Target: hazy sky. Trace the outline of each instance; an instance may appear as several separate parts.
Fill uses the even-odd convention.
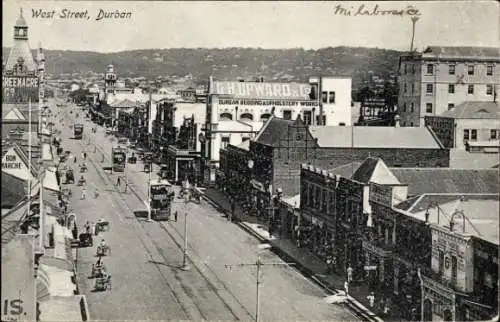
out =
[[[497,1],[424,1],[406,2],[400,1],[360,2],[354,1],[308,2],[225,2],[207,1],[203,2],[123,1],[47,1],[3,0],[3,46],[12,46],[13,26],[22,8],[29,27],[30,45],[34,49],[40,41],[46,49],[83,50],[107,52],[149,48],[208,47],[248,47],[279,48],[302,47],[307,49],[341,45],[388,48],[402,50],[409,49],[411,33],[410,15],[353,16],[363,3],[371,12],[377,3],[379,10],[402,9],[412,6],[419,11],[420,17],[416,27],[415,46],[420,49],[428,45],[467,46],[499,46],[499,5]],[[95,20],[100,9],[107,11],[119,10],[132,13],[131,19],[111,19]],[[59,17],[63,9],[75,11],[89,11],[86,19],[64,19]],[[56,11],[54,18],[33,18],[33,10]],[[351,16],[336,14],[337,7],[352,11]]]

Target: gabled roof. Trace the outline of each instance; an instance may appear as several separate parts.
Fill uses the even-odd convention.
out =
[[[295,121],[291,120],[287,120],[271,116],[264,125],[261,129],[254,141],[266,145],[275,146],[279,145],[279,142],[283,133],[288,133],[289,126],[295,125],[298,120]]]
[[[378,158],[373,158],[369,157],[359,166],[352,176],[351,179],[355,180],[362,183],[367,183],[371,182],[383,185],[397,185],[401,184],[391,171],[385,164],[382,159]]]
[[[318,139],[318,143],[319,147],[344,148],[352,147],[357,148],[403,148],[426,149],[440,149],[442,148],[440,143],[426,127],[382,127],[360,126],[349,127],[343,126],[309,126],[310,132],[313,137]]]
[[[423,52],[423,57],[448,58],[483,58],[500,59],[500,54],[498,48],[492,47],[477,47],[459,46],[455,47],[439,46],[428,46]]]
[[[24,180],[17,178],[7,173],[3,172],[1,176],[1,187],[2,191],[1,198],[1,204],[2,208],[10,208],[14,206],[20,202],[26,195],[25,188],[27,188],[27,184]]]
[[[495,102],[468,101],[467,101],[460,104],[454,108],[444,112],[439,116],[458,119],[500,119],[500,106]]]
[[[249,151],[250,144],[250,140],[245,140],[247,141],[242,142],[240,145],[236,146],[238,148],[244,150]]]
[[[116,108],[133,108],[139,105],[137,102],[134,102],[128,99],[125,99],[120,101],[114,102],[111,103],[110,106]]]
[[[500,188],[499,181],[499,169],[479,169],[475,170],[465,169],[439,168],[390,168],[391,171],[402,184],[408,185],[408,195],[413,196],[425,193],[481,193],[485,194],[494,193],[498,193]]]
[[[12,107],[2,118],[2,120],[26,120],[26,119],[22,113],[15,107]]]

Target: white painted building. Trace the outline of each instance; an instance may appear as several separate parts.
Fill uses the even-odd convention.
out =
[[[324,76],[322,77],[311,77],[308,83],[282,82],[283,83],[268,82],[216,81],[210,78],[207,104],[206,105],[205,144],[202,154],[205,159],[205,164],[211,168],[210,174],[211,180],[215,180],[215,170],[218,166],[219,158],[219,150],[228,144],[238,145],[248,139],[253,138],[267,120],[272,116],[289,120],[296,119],[299,115],[306,125],[351,125],[351,78],[343,77]]]

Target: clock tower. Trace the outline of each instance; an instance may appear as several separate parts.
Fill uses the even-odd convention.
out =
[[[15,24],[14,29],[14,42],[13,46],[10,51],[5,67],[5,71],[13,71],[20,60],[18,58],[22,58],[24,65],[23,69],[28,73],[33,74],[37,74],[37,66],[34,59],[29,46],[28,39],[28,26],[23,16],[23,12],[21,8],[20,15]]]

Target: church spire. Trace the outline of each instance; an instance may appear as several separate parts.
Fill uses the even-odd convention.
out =
[[[28,26],[23,16],[23,11],[21,7],[20,11],[20,15],[15,24],[14,29],[14,39],[28,40]]]

